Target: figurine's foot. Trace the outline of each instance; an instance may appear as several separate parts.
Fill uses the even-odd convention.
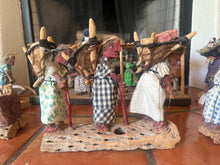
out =
[[[157,130],[162,130],[168,127],[168,123],[165,119],[164,121],[156,121],[153,123],[153,127]]]
[[[220,131],[220,124],[214,124],[210,123],[205,126],[212,131]]]
[[[110,129],[109,125],[105,125],[104,123],[97,123],[96,126],[96,131],[99,132],[104,133],[110,130]]]
[[[45,128],[44,127],[44,132],[49,132],[50,133],[55,132],[59,130],[59,127],[57,125],[53,124],[47,124]]]
[[[151,117],[147,116],[146,116],[143,118],[144,122],[152,122],[153,120]]]

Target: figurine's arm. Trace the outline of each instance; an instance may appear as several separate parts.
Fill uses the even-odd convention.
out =
[[[5,71],[5,73],[8,78],[11,84],[12,82],[12,84],[16,81],[12,74],[7,71]]]
[[[112,78],[114,82],[118,84],[120,87],[124,87],[125,85],[125,81],[124,83],[121,77],[121,75],[117,75],[113,72],[111,72],[110,75],[111,79]]]
[[[172,98],[173,100],[174,97],[171,84],[171,80],[169,76],[170,75],[167,75],[163,77],[163,79],[166,84],[166,89],[169,94],[170,94],[170,98]]]
[[[80,75],[78,72],[71,72],[73,73],[69,73],[69,75],[72,79],[73,78]]]
[[[60,75],[56,72],[54,72],[53,75],[54,76],[57,83],[60,89],[65,89],[67,86],[67,80],[65,79],[61,79]]]

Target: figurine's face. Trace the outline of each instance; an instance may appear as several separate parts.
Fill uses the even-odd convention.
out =
[[[10,57],[6,60],[6,64],[9,65],[13,66],[15,62],[15,57],[13,56],[14,57]]]
[[[133,57],[129,57],[128,61],[131,63],[133,62]]]
[[[181,55],[177,54],[172,54],[174,55],[170,55],[169,58],[171,65],[177,65],[178,61],[180,61]]]
[[[119,52],[121,51],[120,40],[117,40],[117,39],[113,41],[112,44],[112,45],[105,49],[103,53],[103,57],[112,58],[119,58]]]

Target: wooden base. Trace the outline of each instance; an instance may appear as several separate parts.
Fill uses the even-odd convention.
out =
[[[18,131],[19,130],[25,128],[27,125],[27,119],[25,117],[21,117],[18,119],[12,124],[8,126],[0,126],[0,139],[5,139],[7,140],[11,138],[15,137]]]
[[[199,128],[199,132],[205,136],[210,137],[213,141],[215,144],[220,144],[220,131],[213,131],[209,129],[205,126],[204,125],[200,125]]]
[[[105,133],[100,133],[95,130],[95,123],[89,124],[80,124],[74,127],[73,129],[67,128],[62,131],[58,131],[54,133],[44,133],[43,137],[40,151],[47,152],[71,152],[86,151],[109,150],[115,150],[120,151],[140,149],[173,149],[176,143],[180,142],[180,137],[176,125],[170,122],[168,127],[162,130],[154,130],[151,122],[145,122],[142,120],[131,122],[127,127],[122,123],[118,123],[113,126],[111,130]]]

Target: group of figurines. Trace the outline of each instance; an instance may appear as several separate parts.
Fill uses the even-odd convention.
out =
[[[100,132],[104,132],[108,131],[116,120],[116,116],[115,112],[117,97],[117,88],[124,88],[126,84],[122,79],[121,76],[116,74],[113,66],[112,59],[119,58],[122,43],[120,37],[113,35],[107,35],[100,41],[96,39],[94,24],[89,22],[89,29],[83,32],[84,36],[82,45],[72,45],[65,48],[56,44],[52,39],[48,39],[45,34],[47,32],[42,32],[38,44],[34,43],[26,52],[27,56],[35,69],[34,71],[39,78],[39,92],[41,111],[41,122],[46,125],[45,132],[55,132],[59,129],[57,123],[64,121],[67,115],[71,121],[70,110],[66,110],[68,100],[67,96],[62,90],[67,90],[66,75],[72,75],[75,71],[85,79],[85,84],[92,86],[93,119],[96,124],[96,130]],[[136,73],[139,79],[132,97],[130,105],[130,112],[137,113],[145,115],[145,120],[153,122],[154,129],[161,129],[165,128],[169,125],[164,117],[164,111],[163,107],[166,97],[166,90],[172,99],[173,97],[170,76],[170,70],[171,66],[175,66],[180,60],[181,55],[184,54],[185,46],[190,39],[195,35],[195,32],[183,37],[178,38],[178,34],[176,29],[157,34],[152,33],[151,38],[139,40],[135,32],[135,40],[134,44],[137,48],[138,56],[138,67]],[[44,69],[40,69],[41,63],[37,64],[33,58],[38,58],[35,56],[42,56],[40,62],[44,61]],[[128,70],[132,67],[130,63],[127,65]],[[126,74],[125,77],[131,77],[131,74]],[[38,45],[39,48],[38,52],[35,52]]]
[[[176,29],[170,30],[157,34],[152,33],[151,37],[139,40],[137,33],[134,33],[134,43],[131,43],[136,47],[138,60],[135,73],[132,61],[132,57],[127,62],[125,73],[126,84],[122,79],[120,75],[116,74],[112,59],[119,58],[122,43],[122,39],[115,35],[107,35],[99,40],[96,37],[96,31],[94,22],[91,18],[89,21],[89,29],[83,32],[83,39],[81,44],[75,45],[59,45],[53,41],[51,37],[47,37],[45,28],[41,27],[40,37],[40,41],[32,44],[28,49],[24,48],[25,54],[32,65],[33,71],[37,76],[35,87],[39,87],[39,93],[41,112],[41,122],[46,125],[44,132],[55,132],[59,130],[59,123],[64,121],[68,117],[69,123],[69,127],[72,127],[72,122],[70,104],[68,90],[67,76],[78,78],[78,80],[83,79],[84,83],[92,88],[93,119],[96,124],[96,131],[101,132],[105,132],[109,131],[116,120],[116,112],[115,114],[118,88],[123,88],[129,86],[136,86],[130,102],[129,112],[141,114],[144,116],[144,121],[153,123],[153,129],[158,130],[165,129],[169,124],[165,118],[164,113],[164,104],[167,94],[171,99],[174,98],[171,81],[172,68],[178,65],[181,57],[184,53],[186,45],[197,32],[193,32],[183,37],[178,37],[178,33]],[[205,122],[212,129],[220,129],[220,112],[219,107],[220,101],[218,100],[220,84],[220,71],[215,74],[214,86],[208,90],[208,97],[204,109]],[[5,76],[4,66],[11,65],[6,63],[0,67],[1,71],[0,81],[2,86],[10,79]],[[212,65],[218,62],[218,50],[209,58],[214,59]],[[133,76],[137,77],[135,82]]]

